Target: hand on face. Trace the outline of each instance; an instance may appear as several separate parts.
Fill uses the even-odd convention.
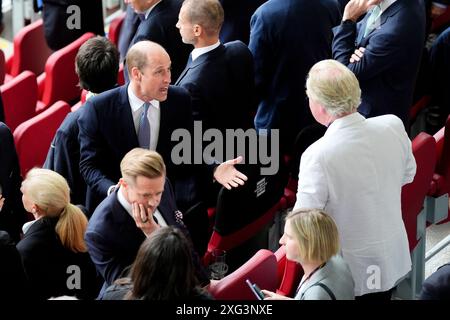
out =
[[[139,204],[135,201],[132,205],[132,213],[137,227],[141,229],[147,237],[154,231],[160,227],[153,218],[153,211],[151,207],[147,207],[142,204]]]

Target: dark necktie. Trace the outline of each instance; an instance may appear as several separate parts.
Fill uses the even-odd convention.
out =
[[[140,117],[138,133],[138,138],[139,146],[142,148],[149,149],[150,145],[150,123],[147,116],[148,110],[151,104],[149,102],[145,102],[143,106],[143,111]]]

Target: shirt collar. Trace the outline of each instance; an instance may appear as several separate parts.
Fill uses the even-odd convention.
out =
[[[382,1],[379,5],[381,9],[381,12],[383,12],[394,3],[398,0],[385,0],[383,1]]]
[[[117,193],[117,197],[119,202],[125,210],[129,213],[131,217],[133,217],[132,212],[132,207],[130,203],[126,200],[123,194],[124,190],[123,189],[121,185]]]
[[[192,61],[194,61],[201,55],[213,50],[219,46],[220,45],[220,41],[217,41],[215,44],[208,46],[200,48],[195,48],[192,52]]]
[[[338,130],[341,128],[346,127],[353,124],[357,122],[365,121],[365,117],[360,114],[361,113],[355,112],[350,114],[334,120],[328,127],[328,128],[325,133],[325,135],[329,135]]]
[[[159,4],[162,0],[159,1],[155,3],[155,4],[145,11],[145,19],[147,19],[150,13],[154,8],[157,4]]]
[[[22,228],[23,234],[26,234],[27,232],[30,228],[38,219],[37,220],[33,220],[25,223]]]
[[[145,102],[145,101],[142,100],[135,95],[131,87],[131,85],[128,85],[127,91],[129,100],[129,103],[133,112],[135,112],[140,109]],[[152,104],[153,107],[159,109],[160,105],[160,101],[154,99],[149,102]]]

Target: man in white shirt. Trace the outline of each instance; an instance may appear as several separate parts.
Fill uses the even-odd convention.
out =
[[[390,299],[392,290],[396,285],[411,269],[411,262],[406,231],[402,220],[401,207],[401,189],[403,185],[412,182],[416,171],[416,164],[412,153],[411,144],[401,120],[392,114],[366,119],[356,111],[361,99],[361,92],[358,81],[353,73],[339,62],[332,60],[324,60],[313,66],[309,73],[306,86],[311,111],[316,121],[328,127],[325,135],[306,150],[301,158],[296,208],[317,208],[322,209],[334,218],[338,226],[344,260],[349,264],[355,283],[355,296],[365,298],[382,298]]]

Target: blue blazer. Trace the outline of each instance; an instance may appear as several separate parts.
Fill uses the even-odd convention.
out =
[[[80,171],[85,180],[88,187],[86,203],[90,212],[94,211],[96,206],[105,198],[109,187],[116,184],[121,176],[120,171],[120,162],[127,152],[139,146],[138,140],[132,116],[131,108],[128,100],[127,85],[107,91],[88,100],[78,120],[80,149]],[[184,89],[170,86],[167,100],[160,103],[160,125],[158,141],[156,151],[161,154],[165,162],[169,179],[183,173],[185,167],[174,165],[171,159],[171,153],[173,146],[179,142],[171,142],[171,134],[176,129],[181,128],[192,130],[193,122],[189,95]]]
[[[86,241],[89,253],[98,271],[102,276],[105,281],[102,291],[112,284],[115,280],[121,276],[124,269],[133,263],[140,246],[145,239],[144,233],[137,227],[133,218],[122,206],[117,199],[117,191],[107,197],[97,208],[89,221],[85,236]],[[176,213],[177,210],[173,191],[170,182],[166,179],[164,190],[158,210],[164,218],[168,225],[177,227],[183,230],[190,240],[189,234],[183,223],[176,219]],[[207,281],[207,277],[199,262],[198,255],[193,253],[198,278],[203,283]]]
[[[220,39],[223,44],[230,41],[239,40],[246,44],[249,42],[250,28],[250,18],[258,7],[268,0],[243,0],[239,1],[233,0],[219,0],[224,10],[224,21],[220,33]]]
[[[395,114],[406,123],[408,118],[408,113],[412,104],[413,92],[425,39],[425,8],[422,0],[398,0],[381,14],[380,28],[375,29],[364,38],[363,36],[369,14],[357,24],[351,23],[344,23],[334,29],[333,57],[348,67],[353,71],[359,80],[362,92],[362,101],[358,111],[366,117],[372,117],[385,114]],[[349,62],[351,56],[358,47],[365,47],[364,57],[358,62],[354,63]]]
[[[178,15],[183,1],[179,0],[163,0],[154,7],[147,18],[141,22],[131,43],[133,44],[139,41],[146,40],[150,40],[156,42],[165,48],[171,59],[172,65],[172,82],[179,76],[185,65],[191,50],[191,46],[183,43],[178,28],[175,27],[178,20]],[[126,78],[128,82],[128,73],[125,72]]]
[[[246,45],[239,41],[234,41],[220,46],[207,53],[200,55],[195,61],[188,63],[186,67],[174,85],[188,89],[192,99],[193,118],[202,122],[203,129],[214,128],[221,130],[228,128],[247,128],[251,127],[250,114],[254,107],[254,91],[253,62],[251,54]]]
[[[71,193],[71,203],[85,205],[86,199],[86,184],[80,172],[80,147],[78,139],[79,132],[78,121],[81,112],[85,111],[84,107],[68,114],[61,125],[58,129],[52,142],[45,161],[43,168],[49,169],[59,173],[64,177],[65,177],[69,185]]]
[[[282,142],[290,146],[300,130],[309,125],[315,123],[310,111],[305,92],[305,86],[306,76],[310,68],[317,62],[331,57],[332,28],[340,23],[341,15],[340,8],[336,0],[269,0],[258,8],[251,19],[251,30],[249,47],[254,57],[256,86],[259,104],[255,120],[256,129],[266,129],[279,128]]]

